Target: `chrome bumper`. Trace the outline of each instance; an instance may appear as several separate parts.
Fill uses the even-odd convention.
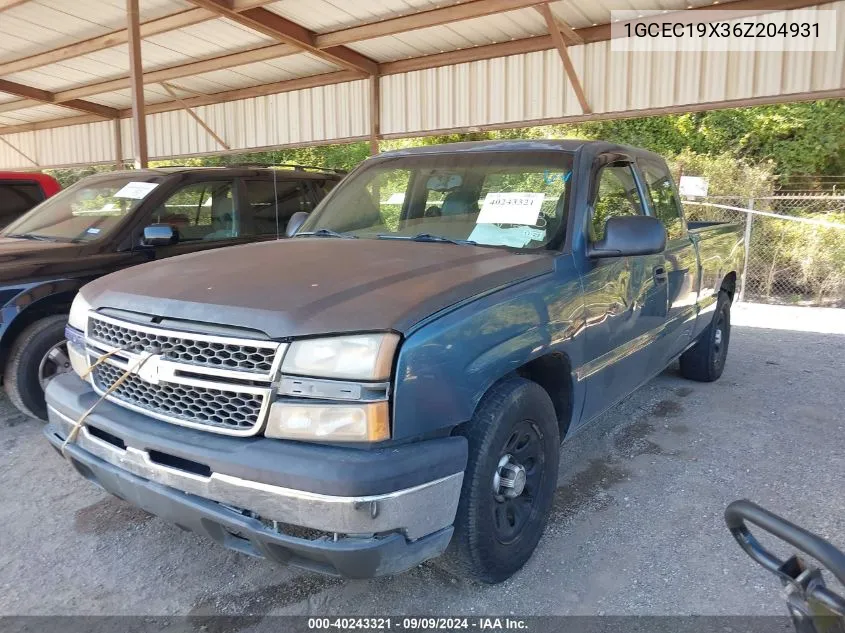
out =
[[[216,472],[206,477],[153,462],[148,452],[131,447],[121,448],[95,437],[83,426],[74,441],[77,446],[106,462],[142,478],[200,497],[253,512],[262,518],[322,531],[350,535],[390,532],[399,532],[412,541],[452,525],[454,521],[462,484],[463,473],[457,473],[414,487],[379,495],[352,497],[324,495],[255,482]],[[49,420],[66,438],[75,421],[48,405]]]

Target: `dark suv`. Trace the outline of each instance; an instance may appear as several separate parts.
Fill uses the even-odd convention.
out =
[[[284,237],[284,229],[292,213],[310,211],[341,178],[341,173],[300,167],[289,169],[227,167],[223,168],[169,168],[114,172],[88,177],[31,210],[0,232],[0,359],[6,391],[14,404],[24,413],[46,420],[43,389],[48,379],[71,368],[65,350],[64,329],[71,302],[78,289],[95,278],[131,266],[186,253]],[[190,263],[179,269],[190,277]]]

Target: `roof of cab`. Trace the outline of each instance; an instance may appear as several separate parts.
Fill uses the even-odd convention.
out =
[[[580,151],[587,151],[593,154],[616,151],[635,156],[648,156],[655,157],[659,155],[644,149],[631,146],[610,143],[603,141],[591,141],[579,139],[531,139],[527,140],[497,140],[461,142],[414,147],[394,150],[382,153],[373,158],[408,156],[426,154],[462,153],[485,152],[511,152],[554,151],[573,153]]]
[[[294,178],[312,178],[317,179],[334,178],[339,179],[343,176],[343,172],[330,169],[321,170],[312,167],[304,168],[295,168],[291,167],[277,168],[270,166],[252,166],[235,165],[231,166],[217,166],[205,167],[183,166],[161,167],[103,172],[87,178],[98,176],[106,177],[117,176],[130,176],[140,178],[188,173],[204,173],[225,174],[231,176],[247,176],[274,172],[279,179]]]

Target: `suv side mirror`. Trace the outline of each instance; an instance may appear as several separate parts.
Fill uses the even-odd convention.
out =
[[[588,256],[593,258],[631,256],[652,254],[664,252],[666,243],[666,231],[661,221],[651,216],[638,215],[613,217],[607,220],[603,239],[591,244],[588,249]]]
[[[178,242],[178,234],[171,225],[165,224],[153,224],[144,228],[142,242],[145,246],[162,246],[174,244]]]
[[[298,211],[291,216],[287,224],[285,232],[285,237],[292,237],[299,229],[308,217],[309,213],[302,211]]]

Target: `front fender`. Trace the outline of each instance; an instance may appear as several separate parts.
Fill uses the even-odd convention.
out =
[[[82,280],[70,279],[56,280],[10,285],[0,289],[0,337],[0,345],[5,346],[9,341],[5,340],[8,332],[15,333],[18,329],[14,325],[21,316],[33,310],[40,311],[48,306],[52,307],[56,302],[69,303],[83,284]]]
[[[577,336],[583,316],[580,282],[569,258],[561,258],[562,266],[557,266],[554,272],[504,288],[453,309],[429,321],[406,338],[400,350],[396,371],[396,385],[393,407],[393,438],[399,439],[440,433],[470,419],[483,395],[497,381],[534,359],[552,352],[563,352],[571,359],[573,368],[581,364],[581,337]]]

